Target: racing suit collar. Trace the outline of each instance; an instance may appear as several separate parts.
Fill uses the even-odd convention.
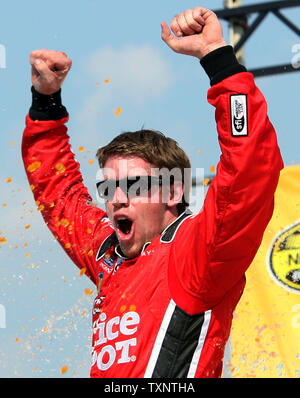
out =
[[[97,253],[96,257],[96,261],[99,261],[105,254],[108,250],[114,247],[114,251],[117,256],[125,260],[135,260],[129,258],[125,256],[121,249],[115,232],[112,232],[102,243]],[[188,217],[192,215],[192,212],[188,209],[182,213],[171,223],[162,231],[160,239],[161,242],[168,243],[172,241],[179,227],[184,220]],[[152,242],[146,242],[143,246],[141,253],[138,255],[141,255],[149,245]]]
[[[121,249],[120,245],[118,244],[117,243],[114,249],[115,255],[116,253],[118,257],[120,257],[125,260],[133,260],[143,253],[149,244],[151,244],[151,242],[146,242],[143,246],[143,247],[140,254],[137,257],[133,258],[129,258],[125,256]]]
[[[172,223],[168,225],[162,233],[161,236],[160,240],[161,242],[168,243],[172,241],[179,227],[184,220],[188,217],[192,215],[191,209],[187,209],[177,217]]]

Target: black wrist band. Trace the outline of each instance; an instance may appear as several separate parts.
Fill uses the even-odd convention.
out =
[[[61,96],[61,90],[60,90],[53,94],[49,95],[40,94],[32,85],[31,89],[32,93],[32,103],[31,107],[29,111],[29,116],[34,120],[40,120],[44,121],[47,120],[58,120],[68,115],[66,108],[62,105]]]
[[[239,63],[236,57],[232,46],[225,46],[215,50],[208,54],[199,61],[210,79],[211,86],[216,84],[220,82],[226,78],[238,73],[248,71],[245,67]]]

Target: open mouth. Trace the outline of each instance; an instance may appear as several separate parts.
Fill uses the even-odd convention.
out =
[[[115,221],[118,231],[120,232],[123,237],[128,237],[131,235],[133,228],[133,221],[126,217],[118,217]]]
[[[126,235],[130,233],[132,225],[132,221],[126,218],[121,218],[119,219],[118,220],[118,227],[121,231],[122,233],[126,234]]]

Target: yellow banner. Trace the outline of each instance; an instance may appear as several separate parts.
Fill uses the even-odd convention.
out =
[[[248,377],[269,378],[287,377],[291,378],[300,377],[300,165],[287,167],[282,171],[277,191],[275,197],[275,208],[273,216],[265,232],[261,246],[251,266],[247,272],[247,284],[241,300],[237,307],[234,317],[230,341],[231,357],[228,367],[232,378],[244,378]]]

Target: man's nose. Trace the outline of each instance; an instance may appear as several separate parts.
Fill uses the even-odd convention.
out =
[[[127,206],[129,205],[129,200],[127,194],[123,192],[123,191],[120,187],[116,187],[115,194],[114,194],[112,202],[114,206],[118,207]]]

